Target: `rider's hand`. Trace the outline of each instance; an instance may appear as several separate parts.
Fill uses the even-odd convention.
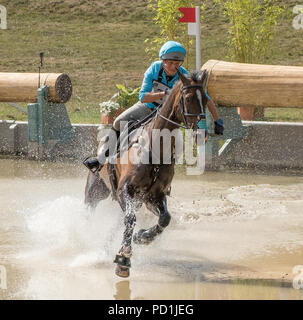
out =
[[[219,118],[220,119],[218,119],[214,122],[215,126],[214,129],[214,133],[218,135],[223,135],[224,130],[223,121],[223,120]]]
[[[159,97],[160,99],[164,97],[166,95],[166,91],[162,91],[160,92],[159,93]]]

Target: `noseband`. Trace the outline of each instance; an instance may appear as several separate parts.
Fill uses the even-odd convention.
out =
[[[205,120],[205,106],[203,105],[201,92],[197,89],[203,89],[202,85],[198,84],[192,84],[194,85],[183,86],[181,87],[180,92],[180,96],[179,103],[180,109],[184,124],[184,126],[176,122],[165,117],[159,113],[159,108],[158,111],[158,116],[167,121],[185,129],[190,129],[188,126],[187,117],[197,117],[198,121]],[[201,112],[196,114],[190,113],[185,112],[184,104],[183,91],[192,88],[197,88],[196,92],[197,98],[198,99],[201,110]]]

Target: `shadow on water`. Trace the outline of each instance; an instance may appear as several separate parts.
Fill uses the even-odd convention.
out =
[[[221,263],[209,260],[204,257],[199,257],[199,261],[194,261],[192,256],[185,257],[187,256],[182,255],[182,260],[178,259],[178,253],[175,258],[173,257],[166,259],[153,257],[153,262],[149,261],[147,265],[142,265],[139,267],[148,268],[161,268],[161,273],[166,274],[171,277],[180,279],[183,282],[199,282],[203,281],[207,282],[228,283],[236,283],[233,281],[239,280],[239,284],[245,284],[245,280],[249,285],[249,281],[252,280],[252,284],[260,280],[245,279],[238,278],[241,273],[254,272],[254,270],[245,266],[238,265],[230,263]],[[274,280],[272,284],[279,287],[279,281]],[[164,252],[164,256],[171,256],[171,252]],[[232,276],[233,274],[237,274],[237,278],[235,280]],[[290,287],[290,283],[286,285],[283,281],[283,286]]]

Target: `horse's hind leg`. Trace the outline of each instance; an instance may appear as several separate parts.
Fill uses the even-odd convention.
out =
[[[138,233],[135,234],[133,239],[136,244],[148,244],[155,239],[155,237],[161,233],[166,228],[170,222],[171,217],[167,209],[167,203],[165,195],[161,200],[157,200],[156,202],[148,203],[146,205],[149,210],[150,210],[159,217],[158,224],[146,230],[144,229],[139,230]]]
[[[106,185],[104,181],[97,172],[95,173],[89,172],[87,179],[85,190],[85,204],[89,206],[90,208],[95,209],[97,205],[100,201],[105,199],[109,196],[110,192],[109,188]]]
[[[121,248],[114,261],[117,265],[115,272],[118,276],[123,277],[129,277],[129,270],[131,266],[130,259],[132,252],[132,238],[136,220],[136,213],[141,204],[130,197],[127,191],[127,186],[124,186],[123,191],[118,192],[118,200],[121,207],[125,215],[124,219],[125,229],[123,235],[123,239]]]

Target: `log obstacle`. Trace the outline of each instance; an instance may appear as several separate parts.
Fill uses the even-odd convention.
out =
[[[0,73],[0,102],[37,102],[37,89],[41,86],[47,86],[49,95],[48,100],[49,102],[60,103],[66,103],[71,98],[72,92],[72,84],[68,74],[48,73],[41,73],[39,78],[39,73]]]
[[[218,105],[220,117],[223,119],[225,128],[223,137],[210,137],[206,147],[206,152],[210,159],[212,166],[216,166],[221,155],[227,155],[237,148],[238,142],[244,138],[249,136],[251,131],[251,126],[247,125],[243,125],[242,120],[237,111],[237,107],[242,107],[239,109],[250,109],[246,107],[303,108],[303,67],[270,65],[250,64],[228,62],[217,60],[209,60],[200,69],[208,71],[208,77],[206,85],[206,89],[209,95]],[[207,123],[212,130],[212,117],[207,113]],[[219,149],[219,139],[225,140],[223,146]]]
[[[74,138],[74,131],[67,113],[65,103],[71,98],[72,92],[72,84],[69,76],[65,74],[49,73],[50,74],[43,73],[39,75],[39,73],[0,73],[0,102],[25,102],[29,103],[27,108],[28,118],[28,153],[31,158],[42,159],[52,157],[55,149],[58,145],[69,142]]]
[[[201,68],[208,70],[208,77],[207,90],[212,99],[222,106],[253,107],[303,108],[303,67],[291,66],[266,65],[237,63],[214,60],[208,60]]]

